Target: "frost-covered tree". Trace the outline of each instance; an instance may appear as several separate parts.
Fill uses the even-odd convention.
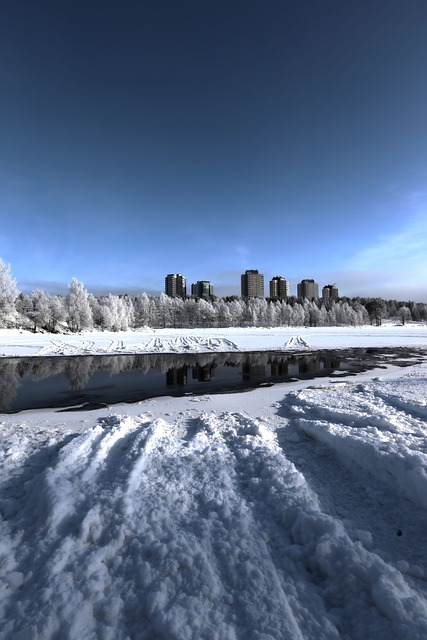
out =
[[[230,310],[228,305],[223,299],[219,299],[214,301],[214,305],[216,312],[217,326],[222,327],[229,327],[232,321],[231,316]]]
[[[305,312],[304,308],[300,303],[296,302],[293,307],[292,310],[291,325],[294,326],[303,326],[305,321]]]
[[[372,323],[375,319],[376,326],[381,326],[382,322],[382,318],[383,318],[385,314],[385,310],[386,306],[385,301],[380,298],[376,298],[374,299],[370,299],[365,305]]]
[[[43,291],[39,289],[33,292],[30,297],[31,307],[27,312],[27,317],[32,322],[34,334],[38,328],[48,330],[50,322],[50,296]]]
[[[67,316],[68,327],[74,332],[93,327],[93,321],[91,309],[89,304],[88,293],[83,284],[74,277],[69,285],[69,289],[66,300]]]
[[[397,315],[404,326],[407,321],[411,320],[411,312],[409,308],[407,306],[403,305],[398,309],[397,314]]]
[[[215,316],[214,309],[210,301],[208,301],[200,297],[196,302],[197,316],[197,320],[198,326],[207,327],[215,325]]]
[[[245,306],[243,301],[236,299],[230,301],[229,306],[230,313],[232,326],[239,327],[243,321]]]
[[[142,294],[134,297],[133,301],[134,315],[134,320],[135,326],[148,326],[150,323],[150,301],[148,296],[145,292]]]
[[[97,328],[104,328],[103,324],[104,320],[103,309],[102,303],[100,298],[95,296],[88,292],[88,300],[92,315],[93,322],[93,326]]]
[[[127,330],[129,326],[130,316],[130,311],[133,311],[133,307],[130,307],[124,298],[110,294],[103,302],[110,313],[110,318],[108,323],[105,323],[105,327],[114,331],[118,331]]]
[[[54,332],[61,331],[61,326],[64,322],[66,318],[65,302],[63,297],[60,295],[50,296],[49,306],[50,312],[50,322],[49,331]]]
[[[19,293],[16,287],[16,280],[12,277],[10,265],[6,265],[0,257],[0,327],[8,327],[13,326],[16,322],[16,316],[15,301]]]

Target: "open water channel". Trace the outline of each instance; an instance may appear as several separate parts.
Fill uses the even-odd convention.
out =
[[[355,349],[304,353],[262,352],[187,354],[155,354],[108,356],[0,358],[0,412],[9,413],[29,409],[46,408],[91,409],[121,402],[135,402],[152,397],[168,395],[173,396],[240,391],[259,386],[323,376],[339,377],[390,364],[403,366],[423,360],[426,354],[420,349],[395,348],[391,349]]]

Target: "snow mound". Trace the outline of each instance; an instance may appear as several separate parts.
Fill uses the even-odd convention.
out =
[[[219,352],[240,351],[239,347],[229,339],[218,337],[185,336],[167,338],[156,336],[144,343],[129,343],[119,339],[108,341],[108,345],[98,344],[90,340],[80,340],[76,338],[52,339],[49,343],[38,350],[37,356],[60,356],[122,354],[161,353],[186,353]]]
[[[340,520],[324,512],[318,497],[282,449],[270,421],[235,412],[203,412],[198,415],[167,420],[148,416],[108,416],[80,435],[41,450],[31,459],[23,461],[21,471],[11,475],[1,488],[0,553],[0,634],[1,638],[86,639],[93,638],[150,640],[154,638],[233,640],[237,638],[315,640],[413,638],[427,638],[427,609],[425,601],[406,581],[402,573],[363,545],[369,546],[369,534],[363,531],[359,542],[351,540]]]
[[[305,349],[310,348],[310,345],[300,336],[293,336],[287,341],[283,348],[286,349]]]
[[[378,481],[388,486],[391,491],[409,500],[419,507],[427,511],[427,433],[426,429],[427,409],[425,398],[425,382],[423,378],[419,395],[415,393],[416,383],[409,378],[383,384],[379,379],[368,385],[362,384],[329,388],[313,388],[289,394],[290,410],[301,431],[330,448],[343,459],[369,473]]]
[[[141,347],[141,350],[152,353],[174,353],[198,352],[215,351],[221,352],[234,351],[239,351],[239,347],[235,343],[228,339],[222,338],[215,338],[191,336],[178,336],[174,338],[168,339],[157,337],[153,338]]]

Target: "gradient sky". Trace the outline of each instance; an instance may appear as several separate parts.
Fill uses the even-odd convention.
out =
[[[51,1],[17,0],[2,7],[0,26],[0,257],[9,264],[21,290],[64,291],[74,275],[93,293],[160,293],[166,273],[181,272],[189,284],[203,278],[212,281],[217,295],[240,294],[240,274],[247,269],[258,269],[268,279],[278,274],[290,280],[293,295],[301,278],[313,278],[321,285],[336,283],[342,295],[378,296],[427,302],[427,4],[425,0],[251,0]]]

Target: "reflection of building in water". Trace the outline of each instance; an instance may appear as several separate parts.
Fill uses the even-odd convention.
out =
[[[214,376],[214,366],[207,365],[203,366],[197,365],[192,369],[192,375],[193,379],[202,382],[206,382],[211,380]]]
[[[287,360],[273,360],[271,363],[271,374],[272,376],[283,375],[288,375],[289,371],[289,364]]]
[[[259,377],[265,378],[265,365],[246,363],[242,365],[242,375],[244,380],[255,379]]]
[[[324,356],[323,359],[323,367],[327,369],[339,369],[342,361],[335,356]]]
[[[184,367],[169,369],[166,373],[166,386],[184,385],[188,384],[187,383],[187,368],[185,365]]]

